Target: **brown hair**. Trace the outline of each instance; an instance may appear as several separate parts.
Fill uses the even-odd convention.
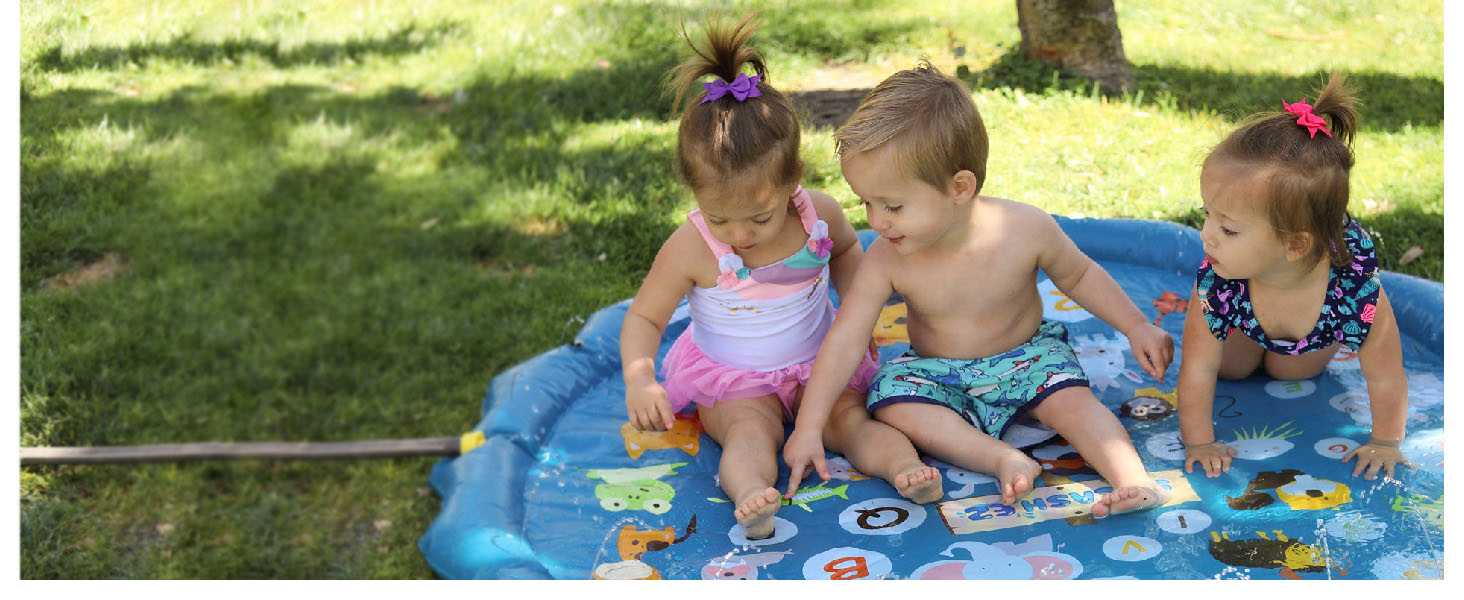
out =
[[[781,184],[793,184],[801,177],[803,164],[799,157],[800,129],[790,101],[770,85],[762,55],[747,43],[758,27],[753,15],[747,15],[734,25],[715,19],[706,24],[707,43],[705,49],[698,47],[682,30],[682,36],[694,52],[668,74],[667,86],[676,92],[673,109],[683,109],[678,131],[676,168],[678,175],[694,190],[748,176],[751,169]],[[731,83],[748,63],[761,78],[757,86],[761,96],[738,102],[731,93],[704,104],[700,102],[705,95],[698,81],[708,74]]]
[[[1320,92],[1312,109],[1313,114],[1326,118],[1330,123],[1331,137],[1318,130],[1313,138],[1308,128],[1297,124],[1298,116],[1284,112],[1269,112],[1255,115],[1212,150],[1205,160],[1206,166],[1217,157],[1256,167],[1260,176],[1265,178],[1267,193],[1265,211],[1273,228],[1281,235],[1302,232],[1310,233],[1313,243],[1306,256],[1319,260],[1326,257],[1334,267],[1348,264],[1352,257],[1344,242],[1343,231],[1348,218],[1349,174],[1354,162],[1352,147],[1358,115],[1355,91],[1342,74],[1334,73]]]
[[[921,58],[915,69],[901,70],[885,79],[865,97],[847,123],[838,129],[833,135],[839,156],[872,150],[888,143],[894,143],[894,162],[898,171],[908,177],[914,177],[940,190],[948,190],[953,174],[966,169],[975,175],[977,194],[984,184],[989,143],[983,121],[968,90],[960,82],[945,75],[925,58]]]

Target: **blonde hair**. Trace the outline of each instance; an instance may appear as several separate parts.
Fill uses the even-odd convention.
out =
[[[963,84],[943,74],[924,57],[914,69],[903,70],[885,79],[865,97],[847,123],[833,134],[839,156],[872,150],[893,143],[895,168],[903,175],[916,178],[940,190],[948,190],[953,174],[966,169],[975,175],[977,194],[984,184],[989,143],[983,121],[969,92]]]
[[[1311,112],[1330,121],[1331,137],[1318,130],[1313,138],[1307,127],[1297,125],[1297,115],[1284,112],[1257,113],[1214,148],[1205,160],[1205,166],[1218,157],[1245,165],[1253,165],[1260,176],[1265,178],[1266,195],[1263,210],[1275,230],[1282,235],[1303,232],[1311,234],[1313,244],[1306,255],[1316,261],[1326,257],[1334,267],[1349,264],[1353,257],[1344,242],[1343,232],[1348,212],[1350,170],[1354,164],[1352,145],[1357,126],[1359,102],[1343,74],[1333,73],[1317,97]]]
[[[781,184],[792,184],[801,178],[803,165],[799,157],[800,129],[790,100],[770,85],[763,57],[747,43],[760,25],[754,22],[755,15],[746,15],[733,26],[715,18],[706,24],[706,47],[701,49],[682,30],[682,36],[693,52],[668,74],[667,87],[676,93],[672,111],[682,110],[677,139],[676,166],[678,176],[694,190],[710,185],[717,185],[751,175],[761,175]],[[760,78],[757,88],[762,95],[739,101],[729,94],[705,103],[700,102],[707,95],[697,83],[708,74],[731,83],[749,63]]]

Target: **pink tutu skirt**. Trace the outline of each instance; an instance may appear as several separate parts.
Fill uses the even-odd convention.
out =
[[[792,404],[800,387],[807,384],[813,365],[812,360],[771,371],[755,371],[736,368],[718,362],[704,354],[692,340],[691,330],[689,327],[673,344],[662,363],[661,373],[664,387],[673,410],[679,412],[692,402],[702,406],[711,406],[723,400],[757,397],[772,394],[777,395],[783,405],[785,419],[793,420]],[[874,354],[866,352],[847,387],[861,393],[866,392],[878,369]]]

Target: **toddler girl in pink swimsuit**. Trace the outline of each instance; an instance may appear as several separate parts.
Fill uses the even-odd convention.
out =
[[[673,72],[677,107],[690,90],[678,130],[677,173],[690,186],[698,206],[663,245],[626,315],[620,338],[629,422],[642,431],[670,429],[675,413],[693,403],[708,434],[723,447],[718,482],[736,507],[733,514],[750,540],[774,535],[773,515],[782,502],[776,486],[785,421],[793,420],[816,353],[835,315],[828,290],[844,291],[852,279],[863,249],[837,202],[824,193],[802,189],[798,121],[787,98],[769,85],[763,59],[747,42],[756,28],[748,17],[733,25],[710,23],[705,48],[699,48]],[[905,435],[869,417],[863,399],[876,367],[871,350],[838,400],[823,434],[828,449],[841,453],[861,472],[889,481],[903,496],[924,504],[944,495],[938,471],[923,464]],[[693,322],[667,353],[658,380],[654,360],[666,324],[684,296]],[[751,64],[754,76],[742,71]]]

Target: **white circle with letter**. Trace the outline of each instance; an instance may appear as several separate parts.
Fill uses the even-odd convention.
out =
[[[747,539],[745,530],[741,524],[735,524],[728,532],[730,541],[736,546],[758,546],[781,543],[797,535],[798,529],[796,525],[784,519],[774,516],[774,532],[771,537],[760,539]]]
[[[1168,460],[1183,460],[1185,456],[1184,445],[1180,438],[1179,431],[1170,431],[1154,435],[1145,442],[1145,448],[1157,458]]]
[[[1315,443],[1314,449],[1320,456],[1331,458],[1340,459],[1359,445],[1355,441],[1347,438],[1335,437],[1323,439]]]
[[[842,580],[865,579],[882,579],[889,575],[892,569],[892,563],[887,556],[879,552],[851,547],[841,547],[827,550],[813,556],[804,563],[803,574],[805,580]]]
[[[1065,323],[1074,323],[1090,319],[1094,316],[1084,309],[1055,286],[1049,278],[1038,283],[1037,288],[1042,301],[1044,318]]]
[[[1124,535],[1111,538],[1103,544],[1102,549],[1105,555],[1114,560],[1129,562],[1136,562],[1150,559],[1159,554],[1163,547],[1158,541],[1151,538],[1140,536]]]
[[[850,505],[841,512],[838,518],[839,524],[848,532],[861,535],[897,535],[913,529],[922,524],[926,516],[926,507],[900,499],[886,498],[877,498]]]
[[[1314,393],[1317,385],[1311,380],[1276,380],[1268,383],[1263,387],[1269,395],[1279,399],[1291,399],[1303,397]]]
[[[1206,529],[1211,524],[1212,520],[1208,514],[1197,510],[1187,509],[1181,509],[1162,513],[1156,517],[1156,524],[1164,531],[1175,534],[1194,534]]]

